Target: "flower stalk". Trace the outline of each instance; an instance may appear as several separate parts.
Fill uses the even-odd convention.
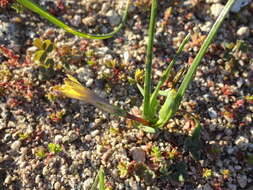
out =
[[[106,112],[108,112],[112,114],[134,120],[145,125],[149,125],[149,122],[142,118],[135,116],[120,108],[114,105],[110,104],[104,99],[100,97],[90,90],[82,85],[83,84],[79,83],[77,79],[70,75],[67,76],[69,77],[64,80],[64,84],[60,86],[59,85],[54,87],[54,91],[59,94],[61,95],[68,96],[66,97],[77,99],[93,105],[98,108]]]

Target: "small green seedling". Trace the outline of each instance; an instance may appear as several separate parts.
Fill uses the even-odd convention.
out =
[[[157,162],[161,162],[163,159],[162,153],[159,148],[158,146],[153,146],[151,152],[151,160],[156,163]]]
[[[35,154],[36,156],[42,159],[46,157],[46,153],[44,148],[43,147],[39,147],[41,148],[38,148]]]
[[[61,146],[58,144],[53,143],[49,143],[48,146],[49,152],[53,153],[54,154],[60,153],[62,150]]]
[[[128,169],[129,163],[125,162],[120,162],[117,167],[119,172],[120,177],[123,178],[127,176],[128,174]]]

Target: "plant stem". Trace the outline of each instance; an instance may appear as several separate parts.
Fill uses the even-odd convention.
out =
[[[152,0],[151,13],[149,27],[149,34],[147,48],[146,64],[145,71],[144,91],[144,102],[143,115],[146,120],[150,119],[149,109],[150,105],[151,86],[152,77],[151,73],[152,69],[152,65],[153,49],[153,45],[155,30],[155,19],[157,11],[157,0]]]

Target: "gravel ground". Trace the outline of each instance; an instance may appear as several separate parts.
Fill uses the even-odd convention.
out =
[[[121,190],[171,190],[253,190],[253,125],[252,121],[253,103],[253,2],[238,12],[231,12],[219,31],[214,43],[210,47],[196,74],[195,78],[186,94],[178,114],[157,134],[148,134],[140,130],[130,121],[110,115],[80,101],[55,97],[52,90],[53,85],[62,84],[67,72],[73,75],[83,84],[114,104],[136,113],[142,102],[142,98],[136,86],[136,81],[142,84],[146,47],[149,11],[147,6],[149,1],[135,0],[135,4],[131,6],[127,25],[113,38],[105,40],[85,40],[67,33],[27,10],[16,11],[8,6],[0,8],[0,47],[3,53],[0,57],[0,189],[7,190],[16,189],[33,190],[41,189],[70,190],[89,189],[101,164],[105,167],[107,189]],[[176,65],[175,71],[191,63],[212,24],[226,1],[220,0],[204,0],[170,1],[166,0],[159,3],[156,36],[154,46],[154,77],[155,83],[187,32],[192,32],[192,38]],[[120,21],[125,1],[86,0],[44,1],[36,1],[60,19],[81,31],[92,33],[103,33],[111,31]],[[195,160],[186,149],[184,143],[195,127],[193,119],[187,116],[187,112],[198,117],[202,126],[200,160]],[[44,40],[51,40],[55,49],[47,56],[53,60],[53,66],[48,68],[36,62],[34,56],[38,49],[32,44],[36,37]],[[163,88],[169,87],[172,83],[168,82]]]

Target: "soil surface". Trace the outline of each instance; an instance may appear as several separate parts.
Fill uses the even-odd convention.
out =
[[[106,190],[253,190],[253,33],[253,1],[244,7],[235,9],[228,15],[200,65],[176,115],[157,134],[150,134],[139,129],[136,123],[101,111],[93,106],[77,100],[61,97],[54,93],[53,86],[62,84],[66,74],[71,74],[87,87],[112,104],[116,105],[136,115],[141,114],[141,106],[143,98],[137,87],[137,83],[143,86],[149,18],[150,0],[134,0],[130,8],[127,22],[121,31],[111,38],[104,40],[90,40],[75,36],[59,28],[38,15],[24,8],[12,1],[0,0],[0,190],[7,190],[71,190],[89,190],[100,167],[105,167]],[[190,32],[191,39],[176,63],[171,78],[161,89],[165,90],[171,87],[173,79],[179,70],[190,65],[219,13],[225,4],[226,0],[166,0],[159,1],[154,45],[153,70],[153,87],[157,83],[164,70],[172,58],[184,37]],[[115,1],[111,0],[37,0],[36,3],[70,26],[80,31],[95,34],[108,33],[119,24],[126,4],[126,0]],[[202,128],[200,138],[195,141],[190,138],[197,126],[194,117],[198,119]],[[158,96],[161,103],[165,100],[165,96]]]

